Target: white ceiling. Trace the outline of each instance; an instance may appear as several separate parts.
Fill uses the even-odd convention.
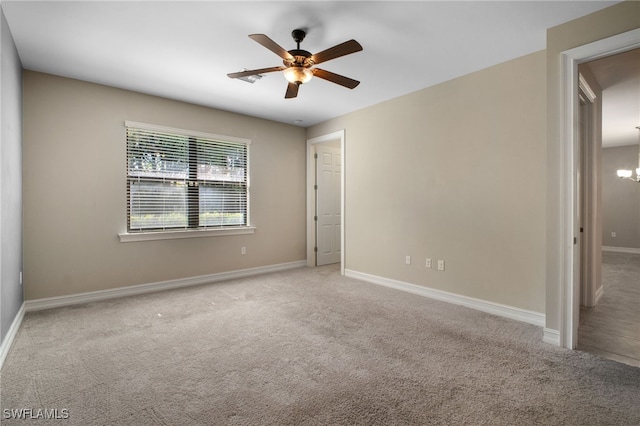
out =
[[[3,1],[2,6],[14,38],[24,68],[118,87],[305,127],[508,60],[544,49],[546,45],[546,29],[612,5],[619,1],[501,1],[497,2],[395,1],[281,1],[109,2],[87,1],[60,2]],[[324,63],[321,68],[362,81],[356,89],[350,90],[317,78],[301,87],[298,98],[284,100],[286,81],[279,72],[269,74],[254,84],[229,79],[225,74],[236,71],[282,65],[280,58],[246,36],[253,33],[264,33],[288,50],[295,48],[290,31],[301,27],[309,30],[301,48],[315,53],[352,38],[363,44],[363,51]]]

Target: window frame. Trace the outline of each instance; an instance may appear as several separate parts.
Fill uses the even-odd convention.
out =
[[[125,120],[124,125],[125,156],[127,160],[126,183],[127,190],[126,211],[126,230],[118,234],[120,242],[128,242],[152,240],[177,239],[199,237],[220,236],[250,234],[254,233],[256,227],[251,225],[250,208],[250,153],[251,139],[241,138],[183,129]],[[206,227],[195,226],[190,219],[186,227],[174,228],[139,230],[129,230],[130,212],[129,190],[130,178],[128,167],[128,153],[126,128],[133,128],[148,131],[178,135],[193,139],[201,138],[223,143],[242,144],[246,146],[245,182],[246,192],[246,219],[243,225],[226,225]],[[187,197],[187,203],[193,204],[194,199]],[[190,181],[193,176],[189,176]],[[199,198],[195,198],[196,203]]]

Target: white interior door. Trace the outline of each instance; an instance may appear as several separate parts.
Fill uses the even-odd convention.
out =
[[[316,256],[316,264],[319,266],[341,262],[341,180],[342,166],[341,149],[319,144],[316,147],[316,245],[317,249]]]

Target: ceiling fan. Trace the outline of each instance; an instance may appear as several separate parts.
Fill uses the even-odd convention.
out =
[[[350,78],[318,68],[314,68],[314,65],[363,50],[362,46],[353,39],[314,54],[299,48],[307,33],[301,29],[294,29],[291,35],[297,44],[297,48],[287,51],[267,36],[263,34],[251,34],[249,37],[281,57],[284,65],[280,66],[230,73],[226,75],[231,78],[238,78],[278,71],[284,71],[284,77],[289,81],[284,98],[293,98],[297,96],[300,85],[307,82],[314,76],[340,85],[351,89],[355,88],[360,82]]]

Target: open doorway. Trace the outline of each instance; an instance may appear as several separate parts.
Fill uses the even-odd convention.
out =
[[[307,140],[307,266],[319,266],[331,264],[339,264],[341,273],[344,274],[344,188],[345,184],[344,161],[344,130],[343,130]]]
[[[595,235],[583,234],[581,271],[586,272],[581,278],[581,302],[577,349],[636,366],[640,366],[640,312],[637,308],[640,304],[640,185],[632,180],[621,180],[616,174],[617,169],[635,169],[640,166],[639,150],[640,132],[637,128],[640,122],[640,49],[634,49],[579,64],[580,75],[587,75],[592,85],[597,86],[597,94],[601,111],[596,119],[601,120],[601,142],[594,151],[598,160],[593,181],[598,187],[590,188],[586,184],[581,191],[581,220],[589,222],[589,214],[597,218],[599,231]],[[581,171],[588,172],[579,174],[579,184],[589,180],[589,153],[588,120],[595,115],[589,113],[589,96],[584,93],[582,78],[578,94],[580,104],[578,134],[583,150]],[[597,270],[598,287],[589,287],[589,274]],[[589,237],[595,237],[595,252],[589,252]],[[590,197],[599,202],[588,203]]]
[[[578,241],[580,237],[579,199],[578,192],[580,174],[578,121],[579,101],[578,66],[583,63],[595,60],[634,49],[640,48],[640,29],[630,31],[568,50],[561,53],[562,75],[561,79],[563,110],[560,124],[560,130],[563,138],[560,167],[560,181],[561,193],[565,194],[561,203],[559,228],[562,234],[560,252],[561,260],[561,309],[558,342],[561,346],[571,349],[576,349],[578,342],[579,308],[581,295],[580,288],[581,249]]]

